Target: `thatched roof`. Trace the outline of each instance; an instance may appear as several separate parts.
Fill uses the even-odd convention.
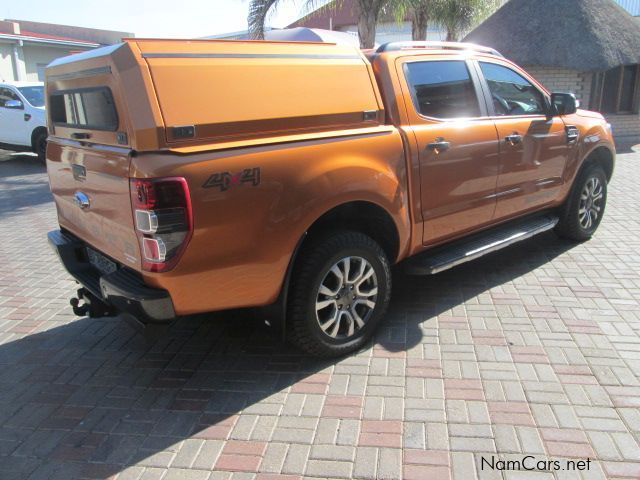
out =
[[[617,66],[640,63],[640,23],[612,0],[510,0],[469,34],[463,41],[493,47],[506,57],[522,65],[548,66],[563,67],[583,71],[606,70]]]

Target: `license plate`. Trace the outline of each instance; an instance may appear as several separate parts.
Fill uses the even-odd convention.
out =
[[[116,263],[110,260],[103,255],[96,251],[92,249],[87,247],[86,250],[89,263],[99,270],[102,274],[108,274],[113,272],[117,270],[117,266]]]

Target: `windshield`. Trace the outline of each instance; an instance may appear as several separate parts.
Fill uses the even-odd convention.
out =
[[[17,87],[20,92],[32,106],[37,107],[41,107],[45,105],[44,90],[44,86],[31,86],[27,87]]]

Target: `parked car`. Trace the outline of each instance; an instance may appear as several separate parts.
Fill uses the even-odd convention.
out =
[[[45,156],[47,135],[44,88],[44,82],[1,82],[0,87],[0,148],[9,150],[22,151],[31,151],[37,153],[39,158],[44,162]]]
[[[82,286],[72,301],[76,314],[95,316],[120,314],[143,325],[168,323],[177,316],[242,307],[262,307],[275,319],[282,319],[289,340],[317,355],[341,355],[359,348],[369,339],[385,314],[391,293],[391,265],[401,263],[410,274],[431,275],[547,230],[578,242],[591,238],[602,219],[615,156],[610,127],[600,114],[577,109],[574,95],[550,92],[520,68],[489,48],[455,43],[391,43],[369,52],[332,44],[257,42],[135,40],[52,62],[46,73],[51,137],[47,149],[47,167],[61,227],[48,235],[63,264]]]

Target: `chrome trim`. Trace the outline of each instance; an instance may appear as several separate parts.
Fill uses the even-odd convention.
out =
[[[77,191],[74,195],[74,201],[79,208],[83,210],[88,209],[90,206],[90,199],[88,195],[83,192],[79,191]]]

